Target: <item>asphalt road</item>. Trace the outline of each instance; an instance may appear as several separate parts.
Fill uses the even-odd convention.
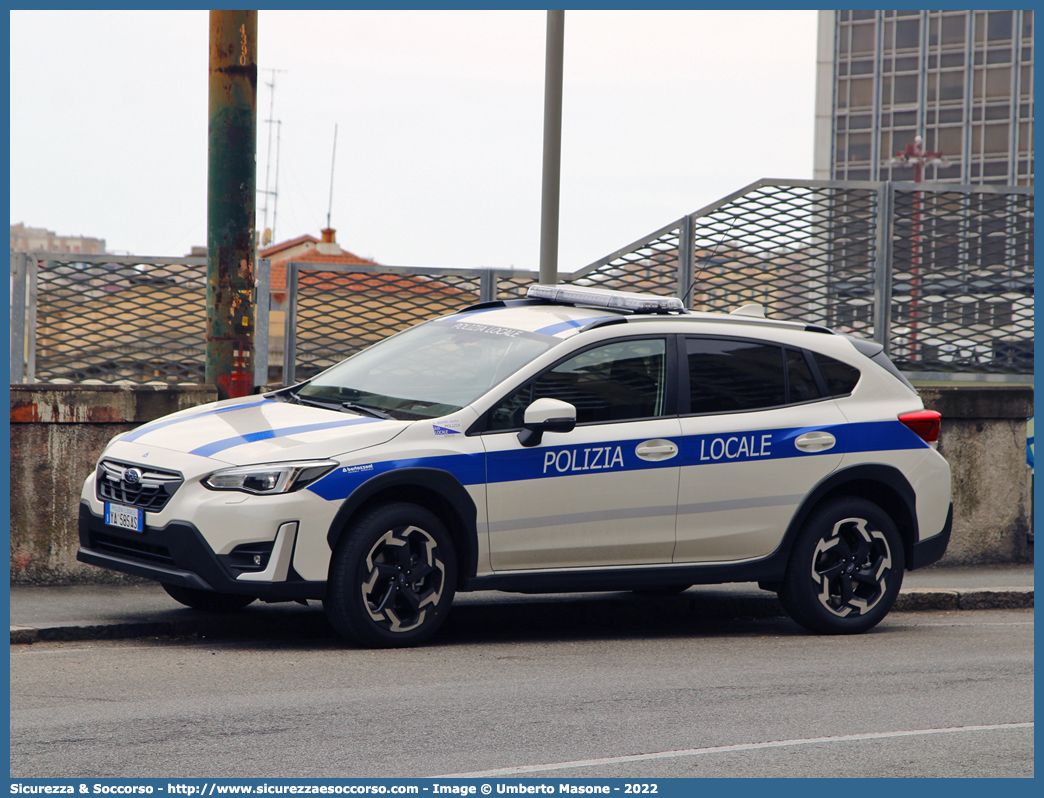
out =
[[[727,621],[672,617],[672,601],[644,603],[645,611],[615,621],[614,603],[577,600],[517,606],[507,625],[490,626],[488,613],[455,613],[433,646],[403,651],[364,651],[312,631],[214,642],[190,638],[108,642],[50,643],[11,647],[11,776],[211,778],[306,777],[419,777],[478,773],[532,778],[745,776],[914,777],[1004,777],[1033,775],[1033,610],[893,613],[872,633],[844,638],[811,636],[784,618]]]

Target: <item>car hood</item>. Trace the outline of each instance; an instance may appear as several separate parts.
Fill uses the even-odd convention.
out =
[[[326,458],[383,443],[393,438],[414,422],[373,418],[353,413],[294,404],[256,396],[252,396],[209,404],[176,413],[146,424],[118,438],[115,444],[132,444],[178,452],[237,465],[304,459]]]

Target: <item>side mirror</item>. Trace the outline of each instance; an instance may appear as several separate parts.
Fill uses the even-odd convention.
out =
[[[525,410],[524,415],[523,429],[518,433],[518,439],[522,446],[529,447],[540,445],[543,432],[552,432],[567,433],[574,429],[576,422],[576,407],[566,402],[549,398],[540,398],[531,403]]]

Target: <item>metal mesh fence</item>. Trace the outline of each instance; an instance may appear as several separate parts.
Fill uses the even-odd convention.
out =
[[[693,249],[694,273],[688,305],[696,310],[728,312],[747,302],[762,304],[768,316],[812,322],[870,337],[874,335],[874,297],[878,192],[872,184],[842,186],[811,183],[779,183],[763,181],[693,215]]]
[[[523,276],[504,277],[498,274],[496,281],[496,298],[501,300],[525,298],[529,286],[536,283],[538,278],[538,273],[527,273]]]
[[[204,381],[206,323],[206,259],[186,258],[144,262],[131,258],[104,256],[83,257],[77,260],[39,260],[36,265],[35,380],[42,382],[68,381],[200,383]]]
[[[528,287],[538,280],[538,272],[510,271],[440,272],[382,266],[382,272],[356,271],[343,267],[335,271],[322,271],[319,263],[297,263],[298,279],[293,337],[293,363],[286,362],[284,378],[305,379],[393,333],[426,320],[461,309],[484,299],[513,299],[525,297]],[[561,274],[562,281],[621,290],[675,295],[678,282],[678,238],[681,227],[675,224],[575,274]],[[492,285],[489,297],[483,297],[482,280]]]
[[[890,320],[890,355],[901,369],[912,371],[939,371],[1032,373],[1033,350],[1033,195],[1028,193],[1006,193],[1003,189],[945,190],[924,191],[909,185],[896,189],[894,205],[891,309]]]
[[[307,379],[354,353],[394,333],[428,319],[456,311],[479,301],[481,274],[468,275],[448,274],[438,275],[401,272],[381,273],[361,271],[314,271],[302,268],[298,274],[296,318],[296,350],[295,379]]]
[[[727,312],[750,301],[764,306],[769,316],[817,323],[884,342],[900,368],[908,371],[1032,374],[1033,333],[1033,189],[919,184],[760,181],[560,279],[575,284],[682,297],[694,310]],[[28,376],[39,381],[204,382],[207,261],[203,258],[143,259],[109,256],[83,256],[61,260],[42,255],[33,260],[36,283],[24,317],[12,307],[12,343],[26,330]],[[520,298],[539,276],[533,272],[292,263],[295,283],[287,306],[284,377],[306,378],[396,331],[483,300]],[[278,348],[284,324],[272,329],[273,344]]]
[[[682,234],[682,224],[679,220],[648,237],[593,264],[574,274],[562,275],[563,281],[583,286],[590,286],[618,290],[674,296],[678,293],[680,238]]]

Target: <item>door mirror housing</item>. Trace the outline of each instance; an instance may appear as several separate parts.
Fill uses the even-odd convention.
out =
[[[544,432],[568,433],[574,429],[576,422],[576,408],[569,403],[550,398],[540,398],[531,403],[524,412],[523,428],[518,434],[518,439],[522,446],[529,447],[540,445]]]

